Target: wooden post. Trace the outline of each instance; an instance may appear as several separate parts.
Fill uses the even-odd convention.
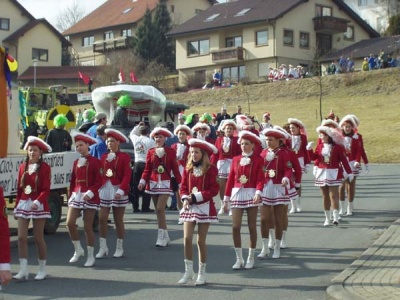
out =
[[[6,62],[6,54],[4,48],[0,46],[0,130],[0,158],[7,156],[8,144],[8,111],[7,102],[8,104],[7,97],[7,86],[4,65]]]

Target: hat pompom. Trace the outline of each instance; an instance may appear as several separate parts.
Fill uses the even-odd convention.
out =
[[[132,98],[128,95],[122,95],[122,97],[121,95],[117,101],[117,105],[121,107],[128,107],[132,105],[133,103],[133,102]]]

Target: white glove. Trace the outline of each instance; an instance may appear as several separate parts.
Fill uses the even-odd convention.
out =
[[[354,168],[359,168],[360,167],[360,163],[356,161],[354,164]]]
[[[282,186],[285,186],[289,185],[289,179],[287,177],[283,177],[285,178],[282,178]]]
[[[367,164],[365,164],[365,172],[366,174],[369,173],[369,165]]]
[[[354,178],[354,174],[349,174],[347,178],[349,181],[350,184],[352,182]]]
[[[312,140],[310,143],[309,141],[306,147],[307,150],[312,150],[314,143]]]
[[[305,165],[305,167],[303,171],[304,174],[307,174],[309,171],[310,165]]]

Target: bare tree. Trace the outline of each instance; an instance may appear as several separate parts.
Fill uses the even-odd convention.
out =
[[[77,0],[74,0],[69,7],[68,7],[58,15],[56,24],[56,28],[61,32],[63,32],[75,24],[85,16],[85,11],[84,9]]]

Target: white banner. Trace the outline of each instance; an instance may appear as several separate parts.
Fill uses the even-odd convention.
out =
[[[51,190],[56,189],[69,187],[70,180],[73,163],[80,155],[76,152],[63,152],[59,153],[49,154],[44,155],[44,161],[51,167]],[[0,184],[4,190],[4,196],[16,195],[19,166],[23,163],[27,156],[14,156],[16,157],[0,158]]]

